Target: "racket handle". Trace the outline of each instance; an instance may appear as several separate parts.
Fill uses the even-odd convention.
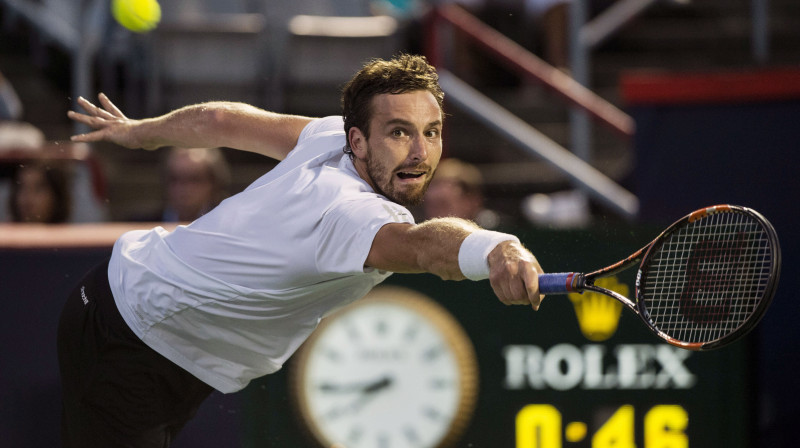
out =
[[[566,273],[551,273],[539,275],[539,289],[541,294],[565,294],[580,291],[580,286],[579,281],[584,277],[580,274],[572,272]]]

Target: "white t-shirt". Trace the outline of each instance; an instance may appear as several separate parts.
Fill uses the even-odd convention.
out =
[[[302,131],[297,145],[286,159],[239,194],[232,196],[197,221],[169,232],[160,227],[147,231],[135,231],[124,234],[115,244],[109,267],[109,282],[119,310],[131,329],[150,347],[221,392],[228,393],[243,389],[252,379],[277,371],[329,312],[362,297],[391,273],[363,267],[375,234],[385,223],[414,223],[409,211],[376,193],[358,175],[349,157],[342,152],[346,140],[341,116],[314,120]]]

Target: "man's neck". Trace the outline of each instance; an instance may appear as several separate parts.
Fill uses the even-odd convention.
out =
[[[380,192],[381,191],[377,188],[369,174],[366,163],[362,160],[357,158],[353,158],[353,164],[358,175],[376,192]]]

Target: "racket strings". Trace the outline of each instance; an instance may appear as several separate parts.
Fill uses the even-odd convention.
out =
[[[687,224],[672,232],[649,258],[640,286],[640,295],[651,323],[658,329],[674,339],[690,343],[715,341],[737,330],[757,309],[768,287],[773,260],[769,236],[759,221],[747,214],[735,212],[713,214]]]

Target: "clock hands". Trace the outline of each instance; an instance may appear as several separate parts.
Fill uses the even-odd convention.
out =
[[[374,381],[343,384],[323,383],[318,386],[320,390],[327,393],[345,393],[360,392],[364,394],[370,394],[390,386],[393,381],[392,377],[385,376]]]
[[[376,393],[391,386],[394,380],[389,376],[386,376],[374,381],[353,383],[349,384],[341,384],[323,383],[318,386],[320,390],[327,393],[358,393],[357,398],[353,401],[346,405],[333,408],[325,414],[326,417],[333,418],[350,413],[356,413],[362,409],[366,404],[376,397]]]

